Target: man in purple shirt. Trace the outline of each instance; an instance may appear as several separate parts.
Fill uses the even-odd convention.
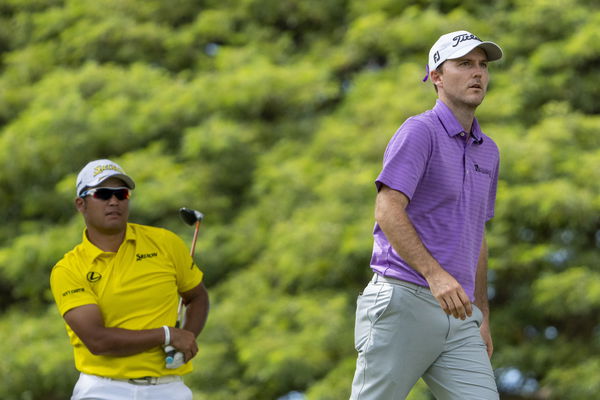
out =
[[[485,237],[485,223],[493,217],[500,156],[496,144],[482,132],[473,114],[485,97],[489,78],[487,64],[502,57],[502,50],[495,43],[482,41],[476,36],[464,30],[442,35],[429,52],[428,75],[434,84],[438,99],[434,108],[405,121],[388,144],[384,157],[382,170],[376,181],[378,191],[375,212],[374,244],[371,265],[375,275],[358,299],[354,340],[358,355],[351,400],[387,400],[404,399],[419,378],[423,378],[437,399],[468,400],[497,400],[498,394],[490,361],[493,349],[489,325],[487,294],[487,247]]]

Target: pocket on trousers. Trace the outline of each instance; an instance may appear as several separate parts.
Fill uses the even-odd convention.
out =
[[[482,327],[481,326],[483,322],[483,314],[481,310],[475,305],[473,303],[473,314],[472,314],[475,321],[478,327]]]
[[[388,284],[380,284],[374,285],[370,284],[361,295],[357,298],[357,310],[355,330],[355,349],[360,352],[369,338],[374,325],[384,317],[389,309],[393,295],[393,287]]]
[[[390,308],[394,290],[393,286],[387,284],[383,284],[379,291],[378,290],[371,308],[369,311],[369,317],[370,321],[374,324],[382,318]]]
[[[95,387],[99,386],[98,378],[85,374],[80,374],[80,376],[74,387],[73,392],[71,399],[76,400],[86,397],[92,393]]]

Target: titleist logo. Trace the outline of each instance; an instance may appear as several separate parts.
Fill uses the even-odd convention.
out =
[[[451,40],[455,43],[451,46],[454,47],[458,46],[461,42],[462,42],[470,40],[476,40],[480,42],[481,42],[481,39],[480,39],[476,36],[472,34],[461,34],[455,37]]]
[[[474,167],[475,167],[475,171],[479,173],[485,174],[491,177],[492,175],[492,171],[489,169],[488,169],[481,167],[477,164],[475,164]]]

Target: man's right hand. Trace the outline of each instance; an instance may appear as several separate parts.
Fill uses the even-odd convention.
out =
[[[451,315],[458,319],[464,320],[472,315],[472,306],[469,298],[464,290],[457,280],[442,268],[439,267],[425,277],[430,287],[431,292],[447,315]]]
[[[193,358],[198,352],[198,348],[195,335],[191,332],[187,330],[172,327],[170,328],[171,338],[171,345],[174,347],[184,355],[184,361],[187,362]]]

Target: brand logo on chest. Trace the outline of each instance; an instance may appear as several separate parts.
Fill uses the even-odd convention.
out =
[[[144,259],[156,257],[159,254],[156,252],[152,252],[154,253],[142,253],[144,254],[137,253],[136,256],[136,261],[140,261]]]
[[[95,283],[99,281],[102,277],[102,276],[100,273],[92,271],[89,271],[86,276],[87,280],[91,283]]]
[[[491,178],[492,176],[492,171],[489,169],[482,167],[477,164],[475,164],[474,167],[476,172],[487,175]]]

